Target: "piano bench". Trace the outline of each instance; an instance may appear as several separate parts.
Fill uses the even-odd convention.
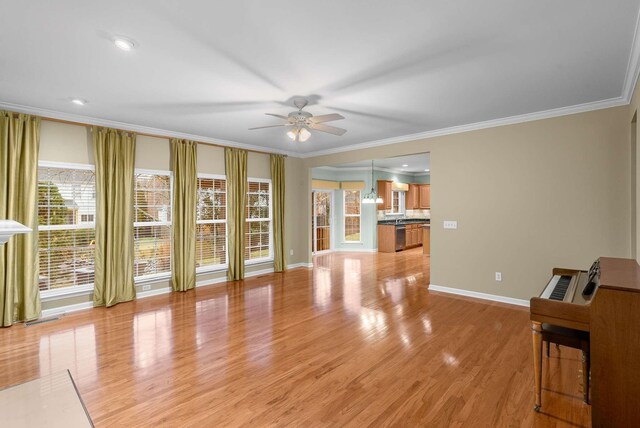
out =
[[[580,350],[582,351],[583,377],[584,399],[585,403],[589,404],[589,385],[590,363],[590,337],[588,332],[542,323],[542,342],[547,342],[547,347],[551,343],[561,346],[564,346]]]

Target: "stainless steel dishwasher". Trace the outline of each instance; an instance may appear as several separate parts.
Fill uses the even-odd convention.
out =
[[[402,250],[405,248],[406,236],[406,229],[405,225],[396,225],[395,236],[395,250],[398,251]]]

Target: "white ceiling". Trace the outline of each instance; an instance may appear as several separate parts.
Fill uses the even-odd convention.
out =
[[[629,67],[639,5],[637,0],[600,1],[572,0],[559,1],[467,0],[444,2],[417,0],[331,0],[311,2],[243,0],[216,2],[202,0],[168,1],[3,0],[0,30],[0,108],[23,108],[41,114],[72,114],[218,139],[279,151],[305,153],[340,150],[351,145],[622,97],[630,80],[628,68],[635,74],[634,59]],[[291,98],[298,95],[310,96],[314,104],[306,109],[315,115],[338,111],[347,119],[331,123],[349,130],[341,137],[315,132],[306,143],[290,143],[282,128],[250,131],[246,128],[280,123],[263,112],[286,114],[292,110]],[[127,35],[139,45],[131,52],[118,51],[109,40],[114,35]],[[89,100],[82,108],[68,102],[73,96]]]
[[[424,153],[418,154],[379,159],[374,159],[374,167],[377,169],[385,169],[400,173],[419,174],[427,174],[426,169],[430,169],[430,157],[429,153]],[[371,169],[371,160],[364,161],[349,163],[345,163],[331,166],[332,168],[347,169],[357,168],[358,169]]]

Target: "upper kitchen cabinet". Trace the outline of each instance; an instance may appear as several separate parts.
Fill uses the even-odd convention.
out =
[[[405,209],[409,210],[419,209],[419,197],[420,189],[419,191],[420,184],[409,184],[409,185],[405,200]]]
[[[420,184],[419,187],[419,198],[418,207],[421,209],[429,209],[430,207],[430,185],[428,184]]]
[[[390,210],[392,202],[392,182],[384,180],[377,180],[377,191],[379,196],[383,199],[383,203],[377,205],[377,209],[384,210]]]

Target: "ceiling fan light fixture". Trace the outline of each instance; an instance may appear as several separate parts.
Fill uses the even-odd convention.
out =
[[[312,131],[327,133],[338,136],[342,136],[346,131],[346,129],[330,126],[325,123],[345,119],[342,115],[336,113],[326,114],[316,116],[302,109],[308,104],[308,100],[300,98],[293,101],[298,110],[291,112],[286,116],[273,113],[265,113],[266,115],[278,118],[284,120],[284,123],[279,124],[255,127],[249,128],[249,130],[254,130],[267,128],[286,127],[291,127],[291,130],[287,132],[287,136],[294,142],[305,142],[311,137]]]
[[[305,128],[301,128],[298,133],[298,141],[303,142],[307,141],[310,137],[311,135],[310,131]]]

